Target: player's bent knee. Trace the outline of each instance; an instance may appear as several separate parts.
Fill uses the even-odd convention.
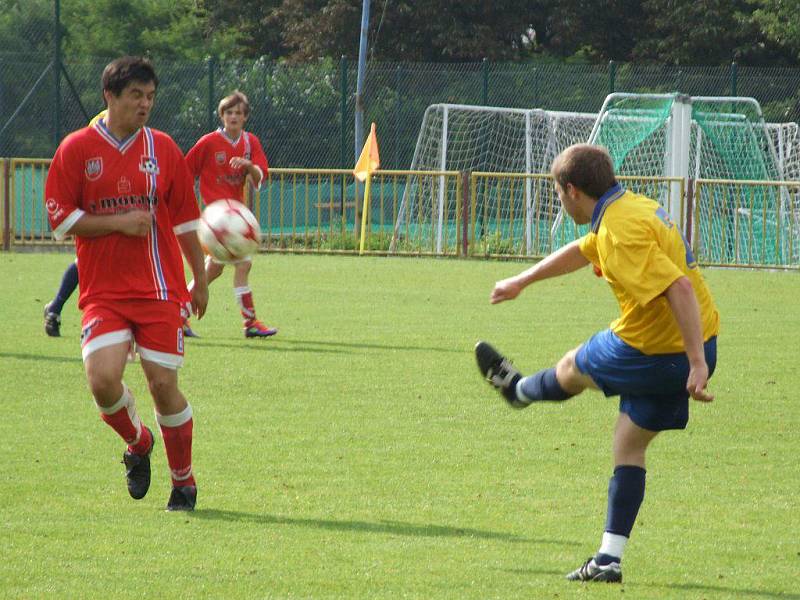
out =
[[[556,374],[559,382],[565,391],[573,394],[577,394],[587,388],[595,388],[597,387],[588,375],[583,374],[577,366],[576,358],[578,347],[567,352],[557,364],[556,369]]]

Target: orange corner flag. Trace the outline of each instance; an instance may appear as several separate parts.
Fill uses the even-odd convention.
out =
[[[374,122],[371,125],[371,130],[360,156],[353,171],[355,178],[363,182],[375,171],[380,167],[379,151],[376,133],[376,126]]]

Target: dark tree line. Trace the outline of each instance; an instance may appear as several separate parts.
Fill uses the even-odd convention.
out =
[[[691,65],[716,65],[732,62],[754,66],[796,66],[800,61],[800,0],[608,0],[604,2],[589,0],[462,0],[458,3],[440,0],[376,0],[371,3],[370,58],[381,61],[461,62],[546,60],[594,63],[609,61]],[[198,60],[213,54],[221,57],[285,59],[292,62],[357,56],[362,0],[172,0],[165,2],[146,0],[60,0],[64,54],[66,58],[142,53],[163,58]],[[46,51],[53,46],[53,0],[0,0],[0,52]]]

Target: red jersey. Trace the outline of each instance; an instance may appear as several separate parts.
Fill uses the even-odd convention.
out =
[[[243,131],[236,141],[228,137],[222,128],[201,137],[185,156],[191,173],[200,179],[200,197],[205,204],[221,199],[233,199],[243,202],[246,173],[244,169],[235,169],[229,165],[232,157],[242,157],[251,161],[262,173],[262,183],[268,174],[268,161],[257,135]]]
[[[148,210],[153,216],[151,231],[146,237],[128,236],[118,232],[95,237],[76,236],[80,286],[79,308],[90,302],[123,299],[154,299],[181,303],[188,300],[182,257],[176,235],[196,230],[199,224],[199,210],[193,194],[192,178],[179,148],[167,134],[145,127],[123,140],[117,140],[101,120],[94,125],[74,132],[65,138],[57,149],[49,170],[45,188],[46,206],[54,237],[61,240],[84,214],[103,215],[119,214],[135,210]]]

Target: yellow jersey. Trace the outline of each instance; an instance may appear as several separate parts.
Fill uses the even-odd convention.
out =
[[[616,185],[598,200],[591,221],[591,230],[578,241],[582,255],[602,271],[602,275],[610,285],[620,307],[621,316],[610,324],[610,329],[629,345],[646,354],[665,354],[685,351],[683,339],[664,293],[671,284],[684,275],[691,281],[699,307],[704,341],[717,334],[719,327],[719,314],[710,292],[700,272],[690,247],[681,232],[658,203],[644,196],[627,191]]]
[[[107,115],[107,109],[104,109],[96,115],[91,119],[88,125],[91,127],[101,119],[104,119]]]

